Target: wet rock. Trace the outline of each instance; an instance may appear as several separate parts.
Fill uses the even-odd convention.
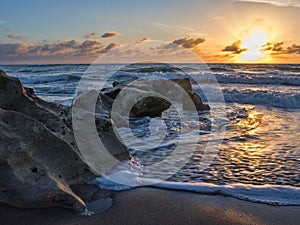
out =
[[[160,117],[163,111],[164,111],[169,108],[171,104],[166,100],[162,98],[154,96],[150,96],[143,98],[143,99],[136,102],[132,108],[130,112],[130,117],[143,117],[147,116],[154,117]]]
[[[201,111],[211,109],[208,105],[203,103],[199,95],[192,90],[192,84],[189,78],[183,78],[181,79],[170,79],[169,82],[161,79],[154,81],[145,80],[141,79],[137,82],[131,80],[126,82],[114,82],[112,87],[107,87],[102,90],[100,94],[102,102],[100,105],[103,104],[108,112],[112,110],[113,105],[117,106],[114,109],[122,108],[118,114],[122,115],[121,111],[126,112],[130,111],[130,116],[135,117],[145,117],[143,116],[157,117],[161,116],[162,112],[169,108],[172,104],[167,100],[172,100],[182,102],[184,110],[194,110]],[[182,89],[174,88],[176,84]],[[183,88],[186,94],[181,93]],[[142,98],[141,96],[147,96]],[[190,103],[191,100],[193,104]]]
[[[210,109],[209,105],[203,103],[199,95],[192,90],[192,86],[191,82],[189,78],[185,78],[181,79],[170,79],[177,84],[185,90],[189,97],[192,101],[193,102],[196,109],[198,111],[210,110]],[[183,105],[183,109],[186,110],[192,110],[194,109],[192,106],[191,108],[189,104],[185,104],[188,102],[187,99],[182,98]]]

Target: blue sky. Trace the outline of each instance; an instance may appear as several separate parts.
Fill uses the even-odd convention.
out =
[[[271,33],[259,49],[265,52],[268,51],[268,57],[262,58],[259,62],[295,62],[299,62],[298,46],[300,42],[299,38],[300,16],[299,1],[259,0],[255,1],[207,0],[189,0],[185,1],[173,0],[158,1],[116,0],[92,0],[86,1],[72,0],[58,1],[18,0],[12,1],[2,0],[0,11],[0,47],[1,53],[0,58],[2,62],[23,63],[29,62],[38,63],[37,59],[44,62],[51,61],[56,58],[60,60],[67,57],[69,63],[73,56],[76,62],[81,60],[79,54],[82,58],[83,51],[75,54],[73,50],[84,47],[82,43],[89,39],[84,37],[89,33],[96,33],[85,45],[91,49],[93,44],[99,51],[92,51],[94,59],[99,54],[103,54],[105,48],[110,44],[111,49],[139,38],[145,38],[153,40],[162,40],[172,42],[182,39],[189,43],[193,40],[202,37],[206,40],[191,48],[209,62],[239,62],[240,56],[250,50],[243,46],[246,31],[259,21],[261,27]],[[281,51],[266,50],[265,44],[271,43],[267,49],[272,49],[277,44],[283,42]],[[105,32],[115,32],[119,34],[108,38],[100,38]],[[55,51],[59,47],[67,47],[68,51]],[[47,54],[45,49],[51,49],[51,53]],[[69,42],[75,40],[76,44]]]
[[[216,1],[212,3],[209,1],[190,1],[188,2],[176,0],[156,1],[139,1],[135,0],[125,1],[98,0],[82,1],[77,0],[55,1],[37,1],[32,0],[26,1],[17,0],[15,1],[5,1],[1,3],[0,20],[7,22],[6,27],[6,32],[19,33],[29,37],[53,39],[62,38],[68,39],[79,38],[85,33],[90,31],[105,32],[109,30],[116,30],[121,33],[125,33],[130,37],[141,33],[159,37],[162,36],[158,33],[150,33],[155,29],[159,30],[159,24],[178,24],[182,26],[187,25],[181,18],[193,20],[190,13],[203,13],[203,9],[207,9],[211,7],[215,7]],[[2,39],[6,35],[2,32]],[[204,23],[204,21],[199,21],[199,23]],[[164,32],[166,36],[169,32]],[[157,28],[154,24],[158,24]]]

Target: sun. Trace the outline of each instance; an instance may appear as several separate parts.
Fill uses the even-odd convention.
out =
[[[250,27],[242,36],[241,41],[241,49],[245,49],[246,50],[241,53],[239,60],[241,62],[256,63],[260,62],[264,62],[267,60],[268,56],[266,52],[261,51],[262,46],[267,43],[270,39],[271,38],[271,34],[270,30],[267,26],[263,26],[261,25],[259,26]]]

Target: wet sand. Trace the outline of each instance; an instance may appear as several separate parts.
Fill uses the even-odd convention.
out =
[[[21,209],[2,204],[0,206],[0,224],[3,225],[84,225],[96,225],[100,224],[107,225],[149,225],[153,225],[157,224],[161,225],[178,224],[186,225],[190,224],[201,225],[208,225],[213,224],[217,225],[244,224],[293,225],[300,224],[300,206],[272,206],[244,201],[229,197],[217,195],[204,195],[181,191],[173,191],[146,187],[148,188],[139,188],[132,190],[119,192],[115,193],[114,204],[107,212],[89,217],[79,217],[73,212],[67,209],[56,208],[40,209]]]

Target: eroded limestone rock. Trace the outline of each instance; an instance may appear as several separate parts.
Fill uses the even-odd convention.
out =
[[[9,204],[20,207],[64,207],[71,208],[87,215],[91,213],[86,210],[86,204],[79,195],[74,193],[70,187],[76,185],[83,184],[96,176],[95,172],[90,168],[77,147],[73,132],[72,125],[71,108],[58,104],[45,101],[37,97],[32,89],[23,87],[20,81],[16,78],[10,77],[0,70],[0,188],[0,202]],[[103,114],[97,114],[96,119],[97,129],[103,141],[112,155],[120,159],[128,158],[129,154],[128,150],[115,135],[114,125],[110,118]],[[111,201],[107,200],[105,204],[107,207]]]

